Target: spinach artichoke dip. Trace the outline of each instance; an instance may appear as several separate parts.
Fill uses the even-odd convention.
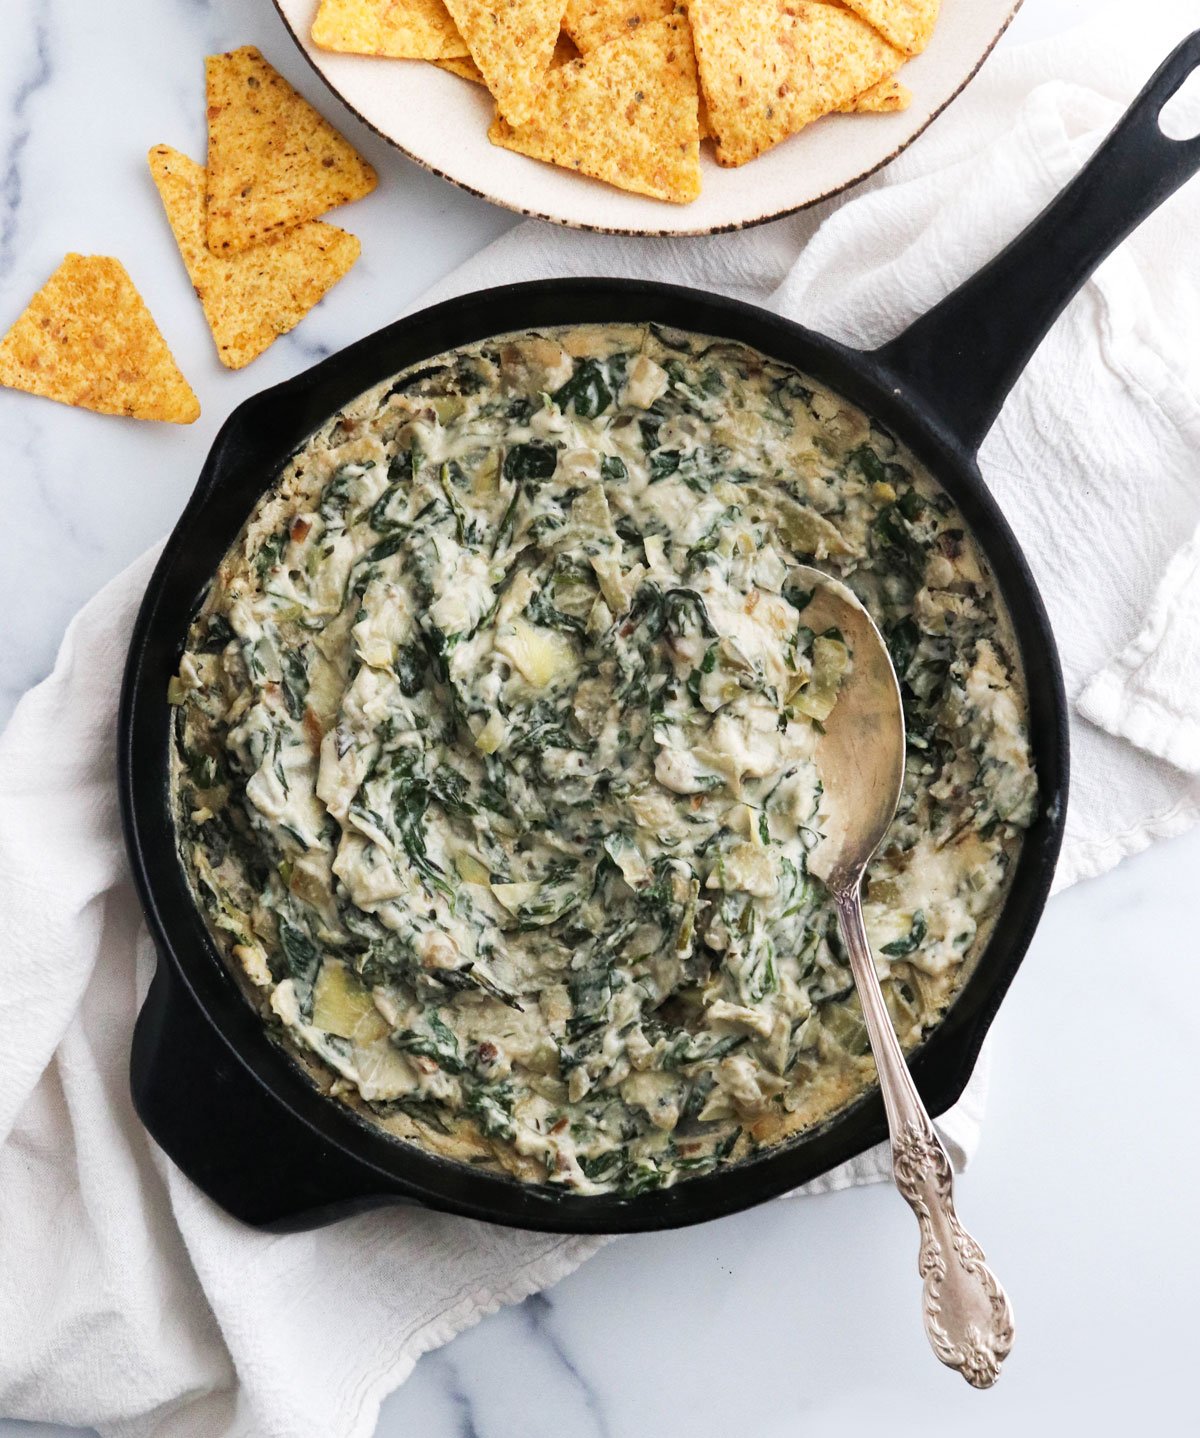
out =
[[[585,326],[502,338],[441,357],[370,390],[327,423],[289,462],[224,560],[194,622],[170,696],[174,707],[174,795],[181,854],[200,904],[248,995],[324,1090],[391,1132],[441,1154],[578,1192],[635,1194],[743,1157],[832,1115],[875,1076],[831,902],[805,861],[820,832],[822,790],[812,751],[852,658],[837,631],[813,634],[791,568],[813,562],[849,583],[883,629],[902,682],[908,739],[907,777],[898,815],[870,875],[866,917],[898,1034],[909,1048],[943,1015],[995,915],[1036,799],[1020,676],[993,581],[949,499],[891,437],[842,400],[787,366],[740,345],[645,327]]]

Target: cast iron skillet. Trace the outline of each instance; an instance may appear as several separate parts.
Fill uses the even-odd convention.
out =
[[[757,308],[673,286],[606,279],[556,280],[511,286],[457,298],[391,325],[303,374],[240,405],[224,426],[150,582],[132,637],[119,716],[120,791],[128,854],[160,963],[136,1025],[131,1064],[134,1103],[149,1132],[185,1173],[228,1212],[249,1223],[281,1231],[311,1227],[384,1203],[404,1202],[526,1228],[579,1232],[653,1230],[707,1220],[769,1199],[864,1151],[887,1133],[877,1090],[823,1124],[755,1160],[634,1198],[569,1196],[456,1164],[390,1138],[321,1095],[272,1041],[230,977],[191,898],[176,850],[168,791],[171,720],[166,695],[197,600],[257,499],[295,449],[335,411],[381,379],[430,356],[504,332],[582,322],[653,322],[743,342],[815,376],[873,416],[906,442],[951,494],[988,558],[1011,614],[1028,681],[1031,737],[1042,797],[996,930],[953,1008],[912,1059],[913,1075],[932,1114],[942,1113],[962,1092],[988,1027],[1026,951],[1046,899],[1063,831],[1068,777],[1067,711],[1057,653],[1041,601],[1018,545],[980,477],[975,455],[1016,377],[1058,314],[1099,261],[1200,166],[1200,138],[1172,143],[1159,130],[1158,112],[1200,60],[1200,31],[1168,60],[1083,173],[1008,249],[890,344],[861,353]]]

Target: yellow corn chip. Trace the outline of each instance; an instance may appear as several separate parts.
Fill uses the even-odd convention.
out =
[[[513,124],[521,124],[541,110],[536,95],[548,71],[560,31],[565,0],[508,0],[500,7],[491,0],[446,0],[447,6],[502,115]]]
[[[435,59],[465,57],[468,51],[442,0],[322,0],[311,29],[311,38],[316,45],[331,51],[386,57]]]
[[[609,182],[621,188],[678,203],[693,201],[700,190],[697,78],[690,32],[685,17],[672,16],[641,26],[629,34],[550,74],[537,96],[537,121],[515,128],[499,115],[488,132],[493,143]]]
[[[897,69],[904,57],[863,20],[840,7],[811,0],[690,0],[688,13],[693,29],[699,73],[720,164],[740,166],[799,129],[855,98]]]
[[[912,99],[912,92],[895,76],[890,76],[870,87],[848,102],[838,107],[841,113],[889,113],[907,109]]]
[[[177,423],[192,423],[200,414],[199,402],[177,366],[157,326],[122,264],[114,258],[69,253],[0,343],[0,384],[100,413]]]
[[[203,166],[162,144],[149,151],[149,166],[190,278],[215,341],[221,362],[233,370],[244,367],[281,335],[291,330],[358,259],[361,247],[357,238],[331,225],[311,220],[252,249],[228,256],[214,256],[205,243],[205,176]]]
[[[886,40],[909,56],[917,55],[926,47],[933,33],[939,14],[940,0],[842,0],[845,5],[880,32]]]
[[[448,57],[432,61],[438,67],[481,86],[486,85],[483,77],[474,61],[468,55],[464,57]]]
[[[568,0],[562,26],[580,54],[587,55],[601,45],[634,31],[641,25],[686,9],[681,0]],[[711,133],[703,93],[699,97],[698,123],[700,140],[711,138]]]
[[[470,57],[448,59],[433,61],[441,68],[486,88],[486,82],[478,67]],[[579,58],[579,50],[564,32],[559,37],[551,60],[550,69],[558,68]]]
[[[600,45],[633,31],[640,25],[672,14],[677,9],[677,0],[568,0],[562,26],[584,56]]]
[[[255,47],[245,47],[206,59],[208,119],[207,244],[215,253],[232,254],[372,191],[378,181],[375,173],[347,141],[265,61]]]

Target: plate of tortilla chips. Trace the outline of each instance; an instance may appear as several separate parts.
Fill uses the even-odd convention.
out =
[[[502,0],[274,0],[292,35],[329,86],[361,119],[417,162],[474,193],[515,211],[574,227],[640,235],[705,235],[761,223],[816,203],[868,176],[911,143],[975,75],[1022,0]]]

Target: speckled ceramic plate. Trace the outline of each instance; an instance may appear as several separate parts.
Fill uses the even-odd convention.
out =
[[[975,75],[1014,15],[1022,0],[943,0],[940,23],[928,49],[904,68],[903,78],[914,94],[909,110],[893,115],[829,116],[744,167],[723,170],[702,146],[703,193],[695,202],[681,207],[637,196],[491,145],[486,132],[494,111],[490,96],[481,88],[426,63],[341,55],[317,49],[308,37],[318,0],[273,0],[295,40],[327,84],[354,113],[413,160],[463,188],[506,208],[569,226],[616,233],[671,236],[714,233],[759,224],[816,203],[860,181],[890,161],[919,136]]]

